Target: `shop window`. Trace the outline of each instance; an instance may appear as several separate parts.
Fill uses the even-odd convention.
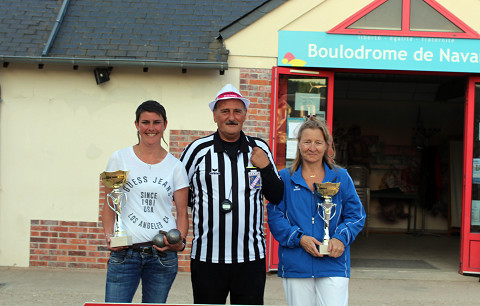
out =
[[[314,116],[319,120],[326,121],[330,130],[332,118],[331,112],[332,102],[329,107],[328,101],[332,101],[333,89],[333,73],[324,71],[320,72],[316,71],[300,70],[285,68],[274,68],[273,78],[278,81],[277,90],[276,94],[278,98],[274,104],[272,110],[275,114],[272,128],[276,131],[274,135],[275,140],[271,139],[276,165],[278,169],[282,169],[286,167],[290,167],[297,153],[297,131],[301,124],[305,121],[307,116]]]
[[[347,27],[348,29],[363,30],[385,30],[400,31],[402,28],[402,20],[401,16],[402,6],[402,0],[391,0],[383,3]]]
[[[419,0],[411,0],[410,17],[410,31],[442,32],[463,33],[461,29],[452,22],[429,5],[425,1]],[[428,16],[427,18],[424,16]]]
[[[456,17],[434,0],[376,0],[328,32],[331,34],[349,34],[401,36],[430,37],[455,38],[472,38],[479,39],[480,35]]]
[[[291,75],[280,75],[280,79],[279,83],[285,85],[281,89],[283,93],[279,98],[279,107],[282,106],[284,113],[282,117],[286,119],[283,125],[278,126],[277,135],[285,135],[282,142],[285,146],[281,152],[277,157],[278,161],[285,159],[285,167],[290,167],[293,160],[295,158],[297,145],[297,130],[300,126],[306,120],[306,116],[314,116],[321,120],[326,121],[326,112],[327,106],[326,102],[327,96],[326,92],[327,86],[327,78],[319,77]]]

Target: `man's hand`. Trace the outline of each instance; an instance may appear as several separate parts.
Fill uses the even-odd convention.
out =
[[[256,167],[260,169],[262,169],[266,167],[270,164],[270,160],[268,159],[267,155],[262,149],[258,147],[254,147],[252,151],[251,159],[250,160],[252,164]]]

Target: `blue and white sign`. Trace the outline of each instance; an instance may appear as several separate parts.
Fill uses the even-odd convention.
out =
[[[480,40],[468,39],[407,37],[327,34],[323,32],[279,31],[278,66],[309,67],[366,69],[399,70],[462,72],[480,73]]]

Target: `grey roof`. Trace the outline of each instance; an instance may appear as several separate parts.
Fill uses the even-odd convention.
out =
[[[68,0],[61,1],[56,0],[1,0],[0,5],[0,60],[6,62],[71,63],[77,65],[103,63],[109,66],[122,65],[141,65],[146,66],[165,65],[200,66],[210,68],[226,67],[228,54],[223,43],[223,38],[228,37],[245,27],[286,1],[282,0],[261,1],[257,0]],[[66,8],[62,16],[62,7]]]

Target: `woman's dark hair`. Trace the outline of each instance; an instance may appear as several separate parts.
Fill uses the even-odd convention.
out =
[[[164,120],[165,121],[167,121],[166,112],[165,108],[159,103],[156,101],[152,100],[148,100],[139,105],[136,111],[136,120],[138,123],[141,113],[146,112],[152,112],[156,113],[161,116]]]
[[[164,107],[159,103],[156,101],[152,100],[148,100],[139,105],[136,111],[136,121],[138,124],[140,116],[143,112],[152,112],[157,114],[163,118],[164,122],[164,124],[167,120],[166,111]],[[140,143],[140,136],[138,130],[137,132],[137,137]],[[167,146],[168,144],[162,136],[162,139],[165,143]]]

